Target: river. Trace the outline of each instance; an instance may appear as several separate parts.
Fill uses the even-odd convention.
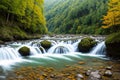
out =
[[[112,66],[112,67],[117,69],[120,65],[119,65],[119,61],[115,62],[110,60],[111,59],[106,56],[105,46],[105,42],[104,41],[105,37],[101,36],[89,36],[99,42],[98,43],[91,51],[87,53],[83,53],[78,51],[78,44],[81,40],[82,39],[88,36],[77,36],[69,35],[64,36],[61,35],[52,37],[46,36],[44,36],[40,39],[24,41],[12,42],[6,44],[8,45],[2,45],[0,49],[0,64],[1,70],[0,79],[9,79],[7,80],[11,79],[9,78],[11,74],[10,75],[11,71],[14,75],[14,70],[23,68],[24,67],[36,67],[36,68],[40,66],[46,68],[52,68],[56,71],[58,72],[63,70],[67,68],[69,69],[71,67],[79,67],[83,69],[85,72],[85,70],[89,70],[91,68],[95,69],[94,68],[98,70],[103,68],[104,69],[108,66]],[[23,57],[19,54],[18,50],[24,46],[25,46],[29,47],[31,55],[27,57]],[[47,40],[51,42],[52,44],[52,46],[48,49],[47,50],[43,48],[40,44],[41,40],[42,42],[43,40]],[[114,75],[112,79],[106,78],[108,80],[113,80],[116,76],[116,75],[120,74],[118,71],[115,76],[114,78]],[[13,80],[17,79],[12,76],[12,78]],[[38,48],[42,48],[42,50],[40,49]],[[20,79],[23,80],[25,79]],[[35,79],[30,79],[33,80]],[[42,79],[45,80],[47,79]],[[116,67],[117,64],[117,68]],[[55,80],[54,78],[53,80]],[[71,78],[70,80],[72,80]],[[117,77],[118,79],[118,76]]]

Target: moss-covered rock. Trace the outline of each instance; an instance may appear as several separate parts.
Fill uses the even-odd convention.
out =
[[[40,43],[43,48],[48,49],[51,47],[51,42],[46,40],[42,41]]]
[[[0,44],[4,44],[5,43],[1,40],[0,39]]]
[[[19,53],[23,56],[29,56],[30,54],[30,49],[28,47],[24,46],[19,49]]]
[[[79,44],[78,43],[78,48],[80,52],[89,52],[97,43],[94,39],[87,37],[88,38],[83,38]]]
[[[120,58],[120,32],[116,33],[114,33],[108,36],[105,41],[106,47],[106,51],[108,56],[115,58]]]

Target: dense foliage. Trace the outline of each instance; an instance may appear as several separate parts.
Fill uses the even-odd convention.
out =
[[[79,33],[86,34],[107,34],[107,32],[109,33],[109,32],[103,29],[101,28],[102,22],[102,18],[104,14],[105,16],[107,9],[107,4],[108,0],[53,0],[53,3],[52,0],[46,0],[45,8],[46,10],[46,16],[47,24],[49,31],[56,33],[66,33],[81,34]]]
[[[105,24],[101,27],[106,28],[111,28],[111,31],[115,32],[120,30],[120,0],[110,0],[110,2],[108,4],[109,10],[108,8],[107,15],[104,16],[103,21],[104,19],[103,24]]]
[[[43,13],[43,4],[44,0],[0,0],[0,35],[1,39],[3,37],[9,38],[10,36],[10,39],[15,39],[20,37],[25,38],[26,33],[29,34],[43,34],[47,32],[46,23]],[[3,39],[4,41],[4,38]]]
[[[104,21],[103,22],[104,25],[101,27],[105,28],[109,28],[112,33],[113,34],[111,34],[107,37],[105,42],[106,46],[107,55],[114,58],[120,58],[120,8],[119,10],[120,6],[120,0],[110,0],[108,4],[108,8],[109,6],[107,13],[103,18]]]

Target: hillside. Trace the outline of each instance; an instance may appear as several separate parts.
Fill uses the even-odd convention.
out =
[[[107,30],[103,30],[101,27],[102,23],[102,18],[104,14],[105,16],[107,9],[107,4],[108,0],[53,0],[53,2],[48,0],[45,0],[45,8],[46,14],[47,26],[50,32],[58,33],[63,34],[69,33],[76,34],[103,34],[107,33],[105,31]]]
[[[0,3],[0,40],[4,41],[8,41],[22,39],[26,39],[30,37],[27,35],[31,35],[31,37],[35,37],[32,35],[39,34],[45,34],[47,31],[46,22],[43,12],[43,8],[44,10],[43,6],[44,0],[11,0],[13,1],[9,0],[1,0]]]

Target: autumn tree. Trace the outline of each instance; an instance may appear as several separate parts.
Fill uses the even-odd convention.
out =
[[[107,16],[106,14],[103,18],[103,26],[101,27],[106,28],[112,28],[113,31],[119,31],[120,29],[120,0],[110,0],[110,2],[108,4],[108,9]]]

